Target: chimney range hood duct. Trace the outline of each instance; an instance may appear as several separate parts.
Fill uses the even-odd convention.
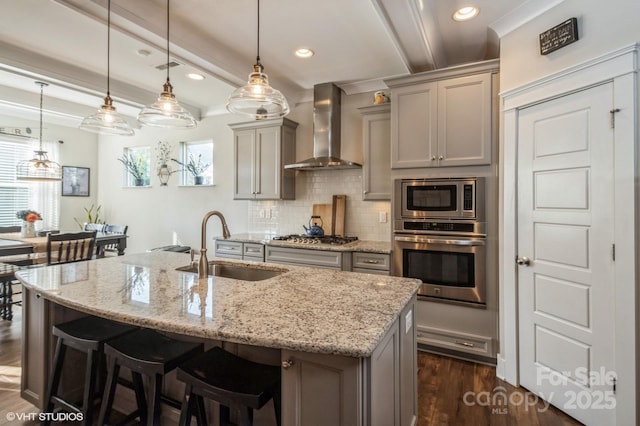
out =
[[[340,158],[341,136],[341,90],[334,83],[322,83],[314,86],[314,157],[295,164],[284,165],[285,169],[308,170],[337,169],[346,169],[361,168],[360,164],[345,160]]]

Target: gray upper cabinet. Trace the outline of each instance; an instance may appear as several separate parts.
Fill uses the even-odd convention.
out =
[[[456,166],[483,165],[491,164],[493,94],[498,88],[493,86],[492,73],[497,73],[498,61],[486,61],[486,62],[417,74],[407,77],[386,81],[391,90],[391,165],[392,169]]]
[[[295,162],[295,147],[297,123],[285,118],[238,123],[230,125],[234,132],[234,199],[295,199],[295,170],[284,170],[284,165]]]
[[[358,108],[363,117],[363,200],[391,200],[391,184],[390,139],[391,135],[390,126],[390,104],[384,104]]]

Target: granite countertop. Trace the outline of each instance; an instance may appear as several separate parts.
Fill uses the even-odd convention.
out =
[[[277,234],[265,233],[242,233],[238,234],[232,234],[228,241],[258,243],[286,247],[311,249],[316,250],[338,251],[343,252],[347,251],[356,252],[365,252],[387,254],[391,254],[391,243],[382,241],[357,240],[350,243],[341,245],[323,244],[315,244],[295,243],[290,241],[272,240]],[[214,239],[220,239],[223,238],[219,236]]]
[[[158,251],[25,270],[15,273],[19,280],[27,287],[40,293],[43,297],[61,305],[83,312],[149,328],[192,336],[274,348],[357,357],[369,357],[384,334],[419,288],[420,281],[413,279],[336,271],[214,258],[221,263],[251,265],[257,268],[285,270],[284,274],[261,281],[245,281],[216,277],[199,281],[196,273],[180,272],[174,269],[189,264],[189,255]]]

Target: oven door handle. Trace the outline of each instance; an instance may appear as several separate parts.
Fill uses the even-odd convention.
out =
[[[414,236],[395,236],[395,241],[404,242],[416,243],[439,244],[444,244],[462,246],[482,246],[486,245],[485,240],[473,239],[474,240],[458,239],[433,238]]]

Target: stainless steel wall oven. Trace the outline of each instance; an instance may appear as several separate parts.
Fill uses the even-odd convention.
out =
[[[486,224],[484,220],[484,178],[463,178],[459,179],[399,179],[394,182],[394,215],[393,266],[395,275],[420,279],[423,283],[417,296],[437,301],[470,304],[479,307],[486,307]]]

